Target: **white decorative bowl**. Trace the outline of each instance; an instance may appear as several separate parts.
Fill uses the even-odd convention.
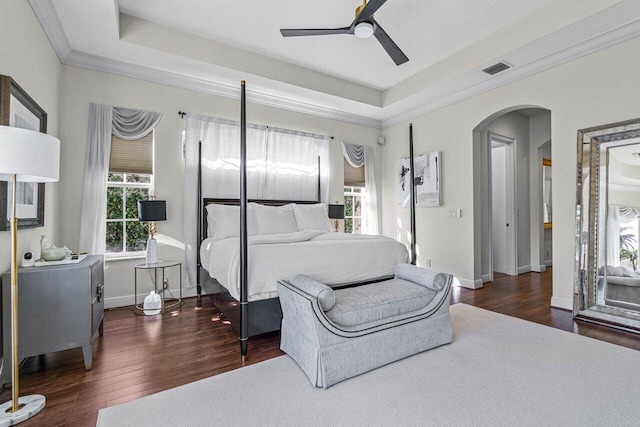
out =
[[[47,248],[41,250],[41,258],[46,261],[58,261],[62,260],[67,256],[67,252],[66,248],[51,247]]]

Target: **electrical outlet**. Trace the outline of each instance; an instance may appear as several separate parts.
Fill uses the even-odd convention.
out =
[[[448,210],[447,213],[447,217],[450,218],[460,218],[461,216],[461,209],[457,209],[453,210]]]
[[[431,259],[427,258],[425,261],[425,267],[431,267]]]

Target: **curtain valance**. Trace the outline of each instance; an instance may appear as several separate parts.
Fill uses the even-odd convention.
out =
[[[626,222],[624,223],[630,222],[640,217],[640,208],[628,207],[618,207],[619,215],[621,222]]]
[[[142,110],[137,110],[119,107],[113,107],[112,122],[112,133],[121,139],[130,140],[140,139],[150,133],[158,123],[162,117],[162,113]]]
[[[358,168],[364,166],[365,162],[365,147],[360,145],[356,145],[342,142],[342,148],[343,154],[348,163],[353,167]]]

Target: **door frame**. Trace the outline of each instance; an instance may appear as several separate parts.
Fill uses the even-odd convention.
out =
[[[517,203],[517,176],[516,149],[517,151],[516,139],[512,138],[492,132],[487,132],[488,166],[488,210],[489,216],[488,220],[489,230],[488,236],[491,250],[489,254],[490,265],[489,278],[490,282],[494,280],[493,273],[494,269],[493,254],[493,215],[492,190],[493,180],[492,175],[493,171],[492,166],[492,146],[494,142],[504,145],[506,162],[505,173],[507,184],[506,188],[507,208],[506,218],[510,226],[507,231],[507,270],[506,274],[518,276],[518,257],[517,232],[518,226]]]

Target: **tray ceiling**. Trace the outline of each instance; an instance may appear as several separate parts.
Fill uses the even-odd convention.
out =
[[[631,38],[640,34],[640,3],[632,0],[387,0],[374,17],[411,60],[397,67],[374,38],[362,39],[349,35],[282,38],[279,28],[333,28],[349,26],[359,1],[332,0],[314,1],[307,0],[266,2],[257,0],[95,0],[29,0],[37,16],[63,63],[107,71],[226,96],[237,96],[235,89],[240,79],[246,79],[250,96],[257,102],[375,127],[385,127],[419,114],[493,88]],[[508,62],[513,68],[493,76],[482,73],[482,69],[499,61]]]

